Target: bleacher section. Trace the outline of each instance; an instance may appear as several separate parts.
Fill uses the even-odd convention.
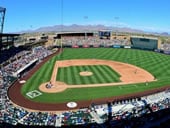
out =
[[[105,39],[101,39],[97,37],[90,37],[84,38],[83,36],[77,37],[70,37],[66,36],[68,37],[63,37],[62,40],[62,46],[65,47],[70,47],[74,48],[83,47],[85,48],[90,47],[107,47],[122,46],[129,46],[131,45],[129,40],[127,39],[109,39],[111,40]],[[58,46],[60,46],[59,44]]]
[[[170,54],[170,44],[165,43],[160,45],[160,49],[157,50],[157,52],[160,52],[166,54]]]

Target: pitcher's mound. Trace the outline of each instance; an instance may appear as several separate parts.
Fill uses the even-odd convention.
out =
[[[93,75],[93,73],[88,71],[86,71],[78,73],[82,76],[89,76]]]

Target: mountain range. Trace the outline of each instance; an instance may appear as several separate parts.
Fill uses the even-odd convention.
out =
[[[155,32],[147,32],[142,30],[136,29],[125,27],[120,27],[122,28],[118,27],[108,26],[102,25],[98,24],[100,25],[81,25],[74,24],[70,25],[61,25],[47,26],[41,27],[37,29],[33,30],[25,30],[18,33],[24,33],[41,32],[62,32],[60,31],[65,32],[65,31],[78,32],[87,31],[89,32],[103,30],[111,30],[115,32],[121,32],[136,33],[140,33],[151,34],[158,35],[169,36],[169,33],[165,32],[161,33]]]

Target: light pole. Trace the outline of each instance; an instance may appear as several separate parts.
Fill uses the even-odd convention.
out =
[[[85,28],[85,40],[87,37],[87,33]],[[84,16],[84,19],[87,20],[88,18],[88,16]]]
[[[117,38],[117,34],[118,24],[117,20],[118,22],[119,18],[117,15],[115,18],[114,16],[115,22],[116,26],[115,24],[116,29],[115,33]]]
[[[0,33],[3,33],[4,22],[5,18],[6,8],[0,7]]]
[[[61,48],[60,46],[61,50],[60,53],[63,49],[63,44],[62,46],[63,41],[62,43],[63,39],[62,41],[63,28],[63,0],[61,0],[61,43],[60,41],[61,45]]]

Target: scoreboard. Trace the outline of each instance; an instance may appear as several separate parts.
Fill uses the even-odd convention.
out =
[[[110,39],[111,37],[111,31],[109,30],[101,30],[100,32],[99,30],[99,35],[100,39]]]

